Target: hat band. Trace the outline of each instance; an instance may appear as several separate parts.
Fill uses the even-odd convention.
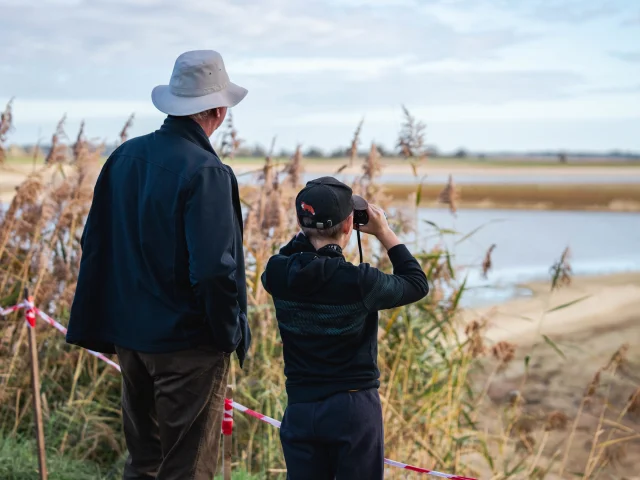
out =
[[[170,85],[170,89],[171,93],[177,96],[186,97],[198,97],[221,91],[227,88],[230,82],[226,82],[222,84],[215,84],[209,87],[201,89],[194,90],[189,88],[182,88]]]

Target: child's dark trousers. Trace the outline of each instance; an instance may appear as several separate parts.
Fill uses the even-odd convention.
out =
[[[382,480],[384,472],[384,437],[381,405],[378,390],[374,388],[362,391],[338,393],[324,400],[316,402],[291,404],[286,409],[280,434],[289,480]]]

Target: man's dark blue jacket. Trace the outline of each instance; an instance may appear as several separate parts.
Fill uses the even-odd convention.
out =
[[[231,169],[220,161],[202,128],[191,118],[169,116],[160,129],[150,134],[127,141],[109,157],[96,183],[93,201],[82,238],[83,252],[75,298],[72,306],[67,341],[99,352],[114,353],[116,346],[147,353],[164,353],[208,345],[229,353],[236,351],[242,363],[250,342],[250,334],[246,318],[247,307],[244,258],[242,242],[242,218],[237,181]]]

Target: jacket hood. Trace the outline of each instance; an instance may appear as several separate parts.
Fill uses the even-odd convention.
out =
[[[341,248],[337,245],[331,244],[316,250],[304,234],[299,233],[286,245],[280,249],[280,256],[288,257],[284,274],[285,278],[277,279],[285,282],[291,291],[302,295],[310,295],[321,289],[326,283],[330,281],[344,259]]]

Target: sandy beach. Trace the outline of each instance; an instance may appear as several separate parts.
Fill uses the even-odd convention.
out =
[[[631,397],[640,386],[640,272],[605,276],[574,278],[571,285],[551,293],[549,283],[538,283],[527,285],[533,293],[533,297],[515,299],[500,305],[469,310],[464,313],[466,322],[483,318],[488,321],[488,347],[501,341],[515,345],[515,357],[504,371],[494,371],[495,363],[487,359],[486,371],[478,376],[478,388],[486,389],[488,396],[484,419],[486,428],[493,429],[504,419],[505,408],[513,400],[515,391],[521,396],[523,419],[515,431],[525,439],[524,446],[539,454],[541,467],[561,462],[574,422],[575,428],[567,462],[569,471],[584,471],[586,464],[601,452],[607,476],[593,478],[637,479],[640,471],[640,411],[622,412]],[[583,398],[598,371],[600,375],[594,393],[583,406]],[[593,440],[598,435],[602,444],[608,439],[615,440],[603,451],[593,448]],[[562,428],[548,430],[549,418],[566,419]],[[612,361],[617,353],[622,361],[613,375]],[[525,372],[525,356],[530,356],[529,371]],[[546,342],[541,335],[546,335],[556,346]],[[554,309],[578,301],[566,308]],[[550,475],[546,479],[563,478]]]
[[[570,286],[550,292],[550,283],[544,282],[521,285],[533,292],[531,297],[517,298],[500,305],[469,310],[464,314],[469,317],[485,317],[491,320],[487,333],[489,339],[496,342],[504,340],[511,341],[517,340],[518,343],[529,342],[538,334],[566,336],[570,333],[593,329],[612,327],[635,317],[638,321],[638,331],[640,335],[640,273],[621,273],[621,274],[586,277],[574,277]],[[549,311],[572,302],[576,303],[554,311]],[[640,341],[637,351],[640,355]]]

